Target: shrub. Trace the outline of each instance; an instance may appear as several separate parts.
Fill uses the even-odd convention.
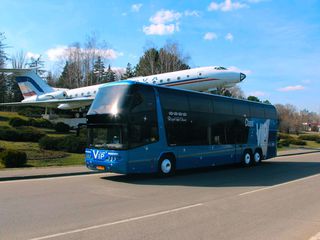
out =
[[[317,141],[320,140],[320,134],[302,134],[304,135],[300,135],[298,138],[301,140],[313,141]]]
[[[25,126],[29,125],[28,124],[28,121],[27,121],[23,119],[18,117],[13,117],[15,118],[10,119],[9,124],[14,127]]]
[[[41,117],[41,116],[43,113],[43,108],[39,107],[26,107],[22,108],[19,108],[18,113],[20,115],[30,117]]]
[[[303,146],[306,145],[306,142],[302,140],[298,139],[294,139],[290,140],[290,143],[295,145],[299,145]]]
[[[289,134],[279,132],[278,135],[278,140],[283,139],[293,139],[294,137]]]
[[[36,129],[32,127],[20,127],[16,129],[7,127],[4,127],[0,128],[0,138],[1,140],[14,141],[21,141],[38,142],[40,138],[41,138],[46,135],[45,134],[43,131]]]
[[[33,127],[29,127],[31,126],[27,127],[21,127],[17,128],[17,131],[19,131],[21,141],[38,142],[41,138],[45,136],[45,133],[42,131]]]
[[[45,136],[39,140],[39,145],[41,149],[50,150],[59,150],[59,144],[62,140],[62,138],[60,137],[53,137]]]
[[[13,150],[6,150],[2,153],[1,154],[1,162],[4,166],[8,168],[17,167],[21,167],[25,165],[27,161],[27,156],[25,152]]]
[[[55,125],[54,129],[55,127],[56,132],[61,133],[68,133],[70,130],[70,126],[62,122],[59,122]]]
[[[1,140],[14,141],[19,141],[20,139],[20,135],[18,131],[14,129],[6,127],[2,127],[1,129],[0,127],[0,138]]]
[[[282,140],[280,143],[282,146],[287,147],[290,145],[290,141],[285,139],[286,140]]]
[[[39,144],[40,148],[48,150],[57,150],[75,153],[83,153],[85,149],[86,145],[86,139],[82,137],[73,136],[59,137],[52,137],[46,136],[42,138],[41,138],[39,142]]]
[[[35,127],[42,128],[53,128],[54,126],[49,120],[41,118],[32,118],[28,120],[28,125]]]
[[[64,137],[63,139],[59,144],[59,146],[61,150],[73,153],[84,153],[86,145],[86,139],[81,137],[71,136],[66,136],[68,137]]]

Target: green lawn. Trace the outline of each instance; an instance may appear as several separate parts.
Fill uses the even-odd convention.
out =
[[[84,165],[84,154],[69,153],[60,151],[44,150],[40,149],[38,143],[24,142],[13,142],[0,140],[0,147],[3,147],[7,149],[12,149],[24,151],[27,155],[27,166],[34,167],[58,166],[77,165]],[[4,168],[1,165],[0,168]]]
[[[40,149],[38,143],[28,142],[15,142],[0,140],[0,147],[4,147],[6,149],[11,149],[24,151],[27,155],[27,166],[34,167],[58,166],[77,165],[84,165],[84,153],[80,154],[70,153],[59,151],[44,150]],[[27,117],[19,115],[18,113],[12,112],[0,112],[0,126],[9,126],[9,120],[15,117],[18,117],[24,119],[28,119]],[[64,137],[70,134],[64,134],[56,133],[54,129],[41,128],[37,129],[44,131],[47,136],[54,137]],[[4,167],[0,163],[0,169]]]

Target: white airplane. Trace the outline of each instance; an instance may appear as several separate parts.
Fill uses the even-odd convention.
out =
[[[74,109],[88,106],[92,103],[99,88],[106,84],[101,84],[78,88],[72,89],[68,89],[54,88],[48,85],[41,77],[37,75],[34,69],[0,69],[0,72],[10,72],[15,74],[16,80],[24,98],[21,102],[3,103],[0,106],[39,106],[48,108],[69,109]],[[160,74],[141,77],[135,77],[126,80],[173,87],[197,91],[210,91],[215,89],[218,87],[230,87],[240,82],[246,78],[245,74],[222,67],[210,66],[212,67],[203,67]]]

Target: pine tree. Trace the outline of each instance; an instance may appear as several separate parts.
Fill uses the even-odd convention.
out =
[[[68,83],[69,82],[68,78],[69,80],[69,63],[67,60],[66,63],[60,76],[58,80],[57,85],[59,87],[65,88],[69,88],[70,87]]]
[[[114,82],[116,78],[115,75],[115,74],[112,70],[110,64],[109,64],[106,74],[105,81],[103,82]]]
[[[126,73],[125,71],[124,75],[122,75],[121,79],[126,79],[130,78],[135,77],[135,73],[133,69],[132,70],[132,65],[129,63],[128,62],[126,69]]]
[[[93,84],[101,83],[105,81],[106,76],[104,64],[100,56],[98,56],[98,57],[94,64],[93,75]]]

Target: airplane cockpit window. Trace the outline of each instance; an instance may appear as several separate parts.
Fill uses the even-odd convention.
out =
[[[215,70],[227,70],[227,68],[220,66],[218,67],[214,67]]]

